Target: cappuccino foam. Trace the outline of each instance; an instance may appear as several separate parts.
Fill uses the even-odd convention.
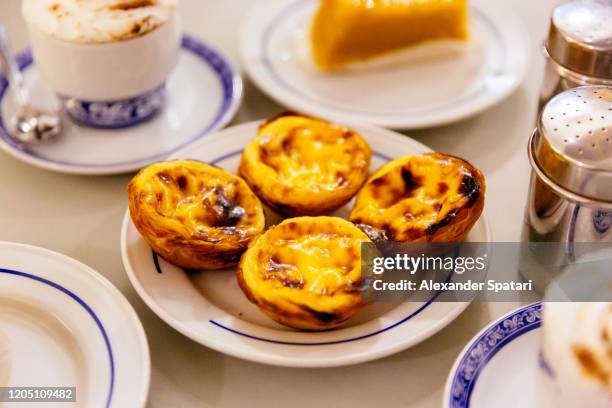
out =
[[[543,328],[543,355],[553,372],[555,384],[560,390],[557,394],[561,402],[553,405],[559,407],[574,407],[581,403],[590,408],[610,407],[612,403],[612,303],[594,302],[590,303],[558,302],[558,303],[544,303]]]
[[[26,22],[44,33],[64,41],[86,43],[105,43],[126,40],[143,35],[162,25],[171,18],[176,8],[177,0],[24,0],[22,11]]]

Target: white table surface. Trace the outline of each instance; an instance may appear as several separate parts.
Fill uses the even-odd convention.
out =
[[[514,303],[475,303],[446,328],[422,344],[382,360],[350,367],[327,369],[291,369],[266,366],[243,361],[223,355],[199,345],[170,328],[147,308],[130,285],[121,263],[119,248],[120,223],[126,208],[125,186],[131,175],[108,177],[79,177],[51,173],[26,165],[0,151],[0,239],[37,245],[67,254],[93,267],[112,281],[125,295],[138,312],[147,333],[151,349],[152,373],[149,407],[270,407],[279,406],[302,407],[440,407],[445,380],[457,355],[471,337],[492,320],[519,305]],[[488,0],[509,3],[524,22],[532,41],[532,59],[525,83],[505,101],[474,118],[444,127],[407,133],[437,150],[467,158],[486,173],[488,185],[486,209],[495,241],[519,241],[529,173],[526,155],[526,143],[535,120],[537,96],[543,70],[540,46],[546,35],[549,15],[555,0]],[[224,51],[231,60],[238,63],[236,38],[241,19],[253,2],[248,0],[181,0],[185,30],[197,35]],[[245,100],[233,124],[271,115],[281,109],[247,81]],[[27,46],[27,38],[19,10],[20,0],[0,0],[0,23],[6,25],[14,48],[19,50]]]

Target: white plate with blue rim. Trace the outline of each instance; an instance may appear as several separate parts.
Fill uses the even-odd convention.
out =
[[[485,0],[470,0],[470,40],[464,45],[451,42],[440,42],[419,46],[407,51],[333,72],[323,72],[315,67],[310,58],[309,27],[319,0],[274,0],[266,2],[257,2],[243,25],[240,40],[241,63],[258,87],[280,103],[294,110],[344,123],[376,125],[396,129],[422,128],[442,125],[472,116],[501,101],[517,88],[525,76],[530,48],[528,36],[521,22],[504,3]]]
[[[129,303],[111,283],[91,268],[71,258],[45,249],[16,243],[0,242],[0,387],[74,387],[71,394],[55,395],[57,399],[75,397],[77,407],[146,407],[150,376],[150,361],[148,344],[144,330],[135,312]]]
[[[535,303],[517,309],[499,319],[487,327],[474,337],[460,354],[451,371],[446,384],[444,396],[444,408],[513,408],[517,407],[526,408],[537,407],[536,387],[538,383],[538,372],[542,363],[539,357],[540,333],[542,314],[542,303]]]
[[[302,332],[275,323],[249,302],[238,286],[235,271],[230,269],[215,271],[186,271],[165,261],[154,253],[140,235],[126,211],[121,233],[122,260],[130,281],[144,301],[161,319],[186,336],[201,344],[223,353],[247,360],[279,366],[304,367],[324,367],[348,365],[372,360],[396,353],[422,341],[439,331],[457,317],[469,304],[464,302],[435,302],[440,293],[434,293],[427,302],[379,303],[371,305],[340,329],[322,332]],[[236,174],[243,147],[254,137],[261,122],[251,122],[226,129],[208,137],[177,153],[174,158],[196,159],[216,165]],[[405,136],[380,128],[362,126],[355,128],[373,148],[372,170],[397,157],[431,151],[427,147]],[[469,241],[490,242],[489,228],[483,216],[469,235]],[[346,219],[351,202],[334,214]]]
[[[242,80],[237,70],[228,62],[224,56],[210,46],[191,36],[184,36],[178,61],[166,84],[164,105],[153,117],[137,125],[120,129],[99,129],[82,126],[69,118],[64,111],[62,117],[64,130],[60,137],[48,143],[27,146],[12,139],[7,132],[8,121],[15,108],[7,82],[0,76],[0,146],[4,151],[22,161],[49,170],[72,174],[93,175],[102,175],[123,173],[137,170],[150,163],[161,160],[187,145],[226,125],[236,113],[242,99]],[[36,104],[49,108],[59,108],[59,99],[43,83],[37,71],[31,52],[27,50],[17,56],[17,62],[24,75],[26,84]]]

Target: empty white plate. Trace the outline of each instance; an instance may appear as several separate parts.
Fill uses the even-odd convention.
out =
[[[542,303],[536,303],[518,309],[495,321],[472,339],[459,356],[454,365],[447,381],[444,397],[444,408],[516,408],[538,408],[536,388],[538,382],[540,334],[542,314]]]
[[[447,325],[467,307],[467,303],[435,302],[437,293],[428,302],[379,303],[371,305],[343,328],[322,332],[306,332],[294,330],[275,323],[247,300],[237,283],[235,270],[189,272],[168,263],[156,255],[142,238],[126,212],[121,235],[121,245],[123,262],[131,282],[146,304],[161,318],[181,333],[200,343],[223,353],[253,361],[281,366],[310,367],[338,366],[363,362],[383,357],[407,348],[429,337]],[[223,130],[177,153],[176,157],[201,160],[221,167],[235,174],[244,146],[256,135],[260,122],[252,122]],[[427,147],[403,135],[373,127],[356,128],[373,148],[372,170],[397,157],[430,151]],[[490,237],[483,217],[476,225],[468,239],[475,242],[490,242]],[[351,202],[334,214],[346,218]]]
[[[195,38],[184,36],[177,66],[171,74],[166,84],[166,99],[161,111],[148,121],[126,129],[102,130],[81,126],[62,114],[64,130],[60,137],[50,142],[38,145],[24,145],[13,140],[7,133],[7,124],[11,114],[15,111],[14,102],[5,80],[0,76],[0,148],[16,158],[33,165],[49,170],[67,173],[95,175],[122,173],[137,170],[152,162],[163,159],[177,150],[215,130],[223,127],[230,121],[238,108],[242,97],[242,81],[239,74],[219,52]],[[23,72],[27,86],[30,90],[34,101],[43,106],[57,105],[57,98],[42,82],[30,52],[26,51],[18,56],[18,64]]]
[[[99,274],[82,263],[60,254],[28,245],[0,242],[0,382],[0,386],[23,387],[76,387],[76,402],[68,405],[79,407],[144,407],[147,399],[150,375],[149,349],[143,328],[135,312],[127,301],[114,286]],[[44,406],[61,406],[47,402]]]
[[[404,52],[367,63],[333,72],[323,72],[317,69],[311,61],[308,37],[311,19],[317,6],[318,0],[275,0],[257,3],[242,28],[240,48],[242,64],[250,76],[261,89],[279,102],[297,111],[334,120],[343,123],[376,125],[399,129],[417,128],[440,125],[459,120],[475,114],[505,98],[521,83],[526,71],[529,52],[528,38],[521,22],[503,2],[492,2],[485,0],[470,1],[470,24],[471,38],[465,47],[452,43],[426,44]]]

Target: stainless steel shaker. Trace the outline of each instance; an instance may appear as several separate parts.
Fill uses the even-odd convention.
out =
[[[553,96],[568,89],[585,85],[601,85],[612,86],[612,0],[571,0],[561,4],[554,9],[551,19],[549,33],[544,49],[546,60],[545,76],[540,95],[540,109],[544,106]]]
[[[523,245],[521,264],[521,273],[525,278],[534,280],[536,287],[543,288],[548,284],[554,274],[555,266],[567,265],[579,259],[591,246],[577,243],[612,243],[612,87],[598,86],[585,86],[566,91],[552,98],[541,111],[537,126],[529,142],[528,151],[532,172],[526,209],[522,240],[532,245]],[[538,243],[553,243],[552,250],[544,250]]]

